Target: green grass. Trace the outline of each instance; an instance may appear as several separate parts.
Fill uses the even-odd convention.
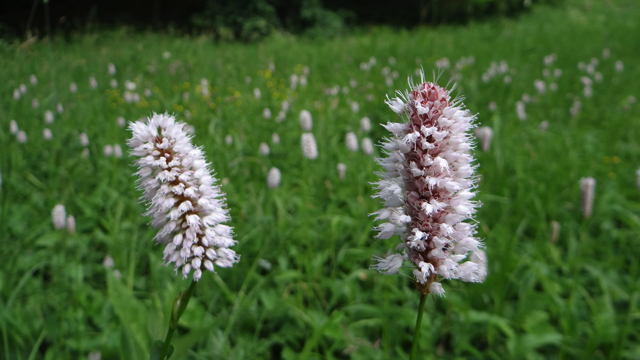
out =
[[[427,301],[419,351],[424,359],[640,359],[640,201],[635,172],[640,166],[640,104],[628,104],[628,96],[640,97],[638,57],[640,4],[632,0],[582,2],[569,0],[564,8],[537,8],[520,19],[411,31],[375,29],[334,40],[314,40],[278,35],[258,44],[214,44],[208,39],[121,31],[84,34],[25,47],[0,41],[0,172],[3,178],[0,193],[0,359],[81,359],[98,350],[104,359],[148,359],[152,340],[164,338],[174,297],[190,285],[161,264],[162,249],[154,244],[134,183],[132,159],[102,156],[106,144],[124,144],[130,134],[116,123],[118,115],[132,121],[155,112],[171,111],[184,119],[184,110],[191,111],[196,144],[203,146],[227,197],[242,259],[235,267],[205,274],[175,333],[176,359],[407,359],[419,300],[410,280],[401,276],[387,277],[368,269],[372,256],[384,254],[398,239],[373,240],[371,213],[381,208],[370,185],[378,168],[371,156],[347,151],[344,140],[349,130],[376,142],[386,135],[380,124],[395,117],[383,102],[386,95],[407,88],[404,79],[422,65],[429,74],[436,60],[447,56],[453,64],[462,56],[475,56],[475,63],[462,69],[459,82],[467,107],[478,114],[479,123],[495,130],[491,151],[478,154],[480,185],[479,236],[485,239],[490,273],[484,284],[444,281],[447,297]],[[301,155],[298,113],[310,109],[320,157],[312,162]],[[557,91],[537,95],[532,81],[543,78],[543,57],[555,52],[557,60],[549,69],[562,68]],[[595,57],[604,80],[593,84],[594,97],[584,99],[577,64]],[[580,215],[579,179],[588,175],[597,179],[593,216],[585,221]],[[61,202],[77,221],[77,234],[54,230],[50,213]],[[513,71],[510,85],[497,77],[486,83],[481,79],[491,62],[505,60]],[[121,102],[125,80],[135,81],[143,102],[136,104]],[[527,105],[528,121],[519,121],[514,106],[524,92],[537,97]],[[309,66],[308,86],[288,89],[288,76],[302,71]],[[281,187],[268,190],[265,177],[272,165],[283,171]],[[43,141],[44,110],[54,110],[53,140]],[[283,98],[294,97],[285,121],[274,122]],[[21,145],[8,130],[13,118],[29,139]],[[107,63],[116,64],[119,93],[110,90]],[[401,76],[388,88],[381,72],[386,65]],[[211,98],[199,96],[196,88],[203,76],[209,79]],[[90,156],[84,159],[78,134],[88,133]],[[568,114],[575,97],[582,101],[582,110],[574,119]],[[369,135],[361,132],[359,122],[366,115],[374,125]],[[348,94],[326,95],[324,90],[335,85],[349,88]],[[551,243],[551,221],[561,223],[560,239]],[[29,91],[16,102],[11,93],[23,82]],[[264,157],[257,152],[260,142],[270,143],[271,155]],[[347,165],[347,178],[341,181],[335,168],[341,162]],[[359,69],[372,56],[378,63],[368,72]],[[107,253],[115,260],[114,270],[102,266]],[[277,67],[269,80],[264,75],[270,61]],[[271,262],[270,271],[257,265],[260,258]],[[271,120],[261,118],[265,106],[273,111]],[[618,59],[626,65],[623,73],[613,70]],[[359,113],[352,113],[349,100],[359,102]],[[98,89],[89,88],[89,76],[96,76]],[[254,86],[263,90],[259,101],[252,96]],[[600,56],[605,46],[612,51],[609,60]],[[445,70],[439,82],[444,85],[452,73]],[[71,81],[79,86],[76,95],[68,92]],[[271,144],[273,132],[279,133],[281,144]],[[146,87],[155,91],[149,99],[141,94]],[[29,85],[30,74],[38,76],[38,85]],[[543,119],[550,123],[547,131],[538,129]],[[494,113],[487,108],[492,100],[499,105]],[[31,108],[32,98],[39,99],[40,109]],[[55,112],[57,102],[65,106],[62,115]],[[231,146],[224,142],[226,134],[234,137]],[[359,86],[348,86],[353,77]]]

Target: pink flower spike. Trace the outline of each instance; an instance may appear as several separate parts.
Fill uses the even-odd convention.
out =
[[[451,99],[450,91],[424,79],[424,73],[420,73],[422,82],[417,86],[410,83],[410,90],[405,94],[398,92],[399,97],[386,102],[393,111],[405,118],[405,122],[383,125],[391,133],[382,146],[388,156],[376,160],[384,169],[380,174],[382,178],[375,184],[379,192],[373,197],[379,197],[385,206],[375,214],[382,223],[374,229],[380,232],[376,237],[383,240],[400,234],[401,243],[385,258],[374,258],[377,262],[372,268],[387,274],[399,273],[401,262],[411,264],[413,278],[417,287],[422,294],[445,295],[440,280],[445,279],[459,279],[469,282],[482,282],[486,276],[486,255],[478,248],[482,244],[474,237],[476,225],[473,217],[480,203],[471,199],[475,196],[476,181],[474,159],[470,152],[474,147],[471,134],[476,116],[465,109],[461,98]]]

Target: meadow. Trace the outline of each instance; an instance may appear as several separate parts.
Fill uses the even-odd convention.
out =
[[[278,33],[259,43],[213,43],[209,38],[118,30],[80,34],[22,44],[0,40],[0,359],[148,359],[152,341],[164,338],[174,297],[190,284],[162,262],[162,248],[151,241],[157,231],[148,227],[125,140],[131,137],[124,123],[168,111],[193,127],[195,145],[202,146],[227,198],[241,261],[233,267],[205,274],[179,325],[174,359],[407,359],[420,298],[408,276],[386,276],[370,269],[373,256],[383,256],[398,239],[375,240],[371,214],[382,207],[372,190],[380,147],[366,155],[360,142],[367,137],[376,145],[388,133],[380,124],[397,118],[383,100],[408,86],[406,80],[420,69],[439,72],[440,86],[452,79],[480,124],[494,130],[490,151],[476,150],[479,184],[478,234],[487,246],[488,276],[483,284],[443,281],[447,296],[427,301],[419,349],[422,359],[640,359],[640,181],[636,172],[640,167],[640,66],[640,3],[634,0],[590,1],[567,0],[560,8],[536,6],[518,19],[499,19],[467,25],[411,30],[372,28],[334,39],[309,39]],[[311,113],[319,157],[310,161],[301,153],[300,111]],[[596,178],[593,214],[587,219],[581,215],[580,178]],[[54,228],[50,213],[60,203],[75,220],[75,233]],[[281,182],[276,188],[267,187],[267,175],[272,166],[281,170]],[[359,150],[350,152],[344,140],[348,132],[355,132]],[[337,165],[346,164],[346,174],[341,180]],[[370,118],[371,130],[361,126],[364,116]],[[260,143],[268,144],[269,155],[260,152]]]

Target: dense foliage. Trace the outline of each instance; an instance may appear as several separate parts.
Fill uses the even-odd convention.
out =
[[[532,4],[545,3],[560,4],[562,0],[437,0],[401,0],[393,2],[379,0],[365,1],[309,0],[205,0],[181,2],[156,0],[128,1],[118,0],[112,1],[100,0],[88,1],[66,0],[47,2],[24,0],[8,0],[0,3],[0,36],[21,35],[30,32],[41,37],[47,35],[47,25],[56,33],[66,33],[100,27],[111,27],[119,25],[129,25],[140,29],[173,30],[189,33],[204,33],[213,35],[216,39],[252,41],[262,38],[276,31],[308,35],[314,37],[332,37],[343,33],[352,26],[377,25],[389,25],[406,28],[411,28],[421,25],[438,25],[448,23],[464,23],[493,16],[515,15],[527,10]]]

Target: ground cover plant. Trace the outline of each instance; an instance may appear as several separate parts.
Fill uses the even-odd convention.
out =
[[[370,183],[377,181],[379,147],[374,147],[388,132],[379,125],[395,119],[383,101],[419,70],[441,69],[440,85],[453,78],[483,127],[491,127],[492,140],[487,152],[477,151],[479,182],[478,236],[487,244],[488,276],[483,284],[444,281],[446,297],[427,301],[419,349],[424,358],[530,359],[559,358],[632,359],[640,357],[639,309],[640,199],[636,172],[640,165],[640,128],[638,55],[640,4],[632,0],[605,2],[568,1],[563,8],[536,7],[519,19],[410,31],[379,28],[328,41],[276,35],[258,44],[213,43],[205,37],[190,38],[119,31],[79,34],[68,40],[41,41],[25,45],[0,42],[0,202],[0,357],[8,359],[148,359],[152,341],[164,338],[174,296],[189,285],[170,267],[161,266],[162,250],[151,241],[157,231],[150,228],[134,184],[132,158],[127,157],[125,123],[168,111],[191,126],[225,192],[240,259],[234,267],[204,274],[174,336],[175,359],[385,359],[408,358],[419,298],[408,277],[383,275],[369,269],[373,256],[383,256],[398,240],[375,240],[373,213],[381,208]],[[596,179],[591,215],[586,219],[581,212],[580,178]],[[302,134],[314,134],[315,152],[311,145],[301,148]],[[73,215],[75,225],[70,230],[64,216]]]

